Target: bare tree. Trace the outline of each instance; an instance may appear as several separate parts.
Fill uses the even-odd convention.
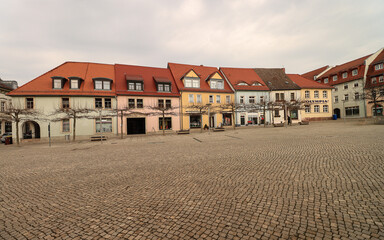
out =
[[[299,114],[299,111],[303,109],[304,109],[304,102],[300,99],[294,99],[296,100],[287,101],[283,101],[284,111],[286,111],[285,118],[285,125],[287,128],[287,120],[288,116],[291,116],[292,111],[297,111],[297,114]],[[292,124],[292,119],[290,121]]]
[[[19,123],[22,121],[34,120],[38,119],[39,113],[37,110],[31,109],[27,109],[22,107],[18,107],[11,104],[11,103],[6,106],[6,108],[1,112],[0,116],[0,120],[3,120],[13,122],[16,124],[16,141],[18,146],[20,144],[19,131]]]
[[[200,126],[201,132],[203,132],[203,128],[202,119],[203,115],[208,115],[208,111],[211,105],[212,104],[208,104],[196,103],[198,104],[194,104],[186,106],[184,108],[190,111],[192,111],[188,114],[190,115],[198,113],[201,117],[200,122]]]
[[[54,112],[50,115],[52,116],[56,116],[51,120],[54,122],[58,122],[63,120],[72,119],[73,125],[73,141],[77,140],[76,139],[76,124],[78,119],[89,118],[90,118],[90,113],[92,113],[96,111],[95,109],[92,109],[84,107],[59,107],[61,108],[56,108]]]
[[[147,106],[147,108],[154,111],[154,112],[149,113],[152,115],[161,115],[162,117],[162,130],[164,136],[165,134],[165,116],[176,116],[177,114],[175,111],[175,110],[180,108],[178,106],[176,107],[170,105],[163,102],[159,102],[156,106]]]
[[[141,111],[135,110],[135,108],[132,108],[127,106],[123,106],[123,107],[112,110],[116,113],[117,113],[117,117],[120,117],[120,138],[123,139],[124,133],[123,129],[123,125],[124,117],[128,116],[137,115],[149,115],[148,113]]]
[[[230,103],[223,104],[218,106],[218,108],[222,110],[221,112],[227,109],[231,112],[232,118],[233,129],[235,130],[236,128],[236,115],[237,110],[241,109],[245,109],[246,107],[247,106],[243,104],[239,104],[234,102],[230,102]]]
[[[377,107],[377,103],[382,99],[384,100],[384,85],[380,85],[382,86],[371,86],[365,89],[365,91],[362,97],[362,98],[367,100],[370,102],[368,103],[373,103],[373,109],[372,116],[374,117],[379,115]],[[382,113],[381,114],[382,116]]]

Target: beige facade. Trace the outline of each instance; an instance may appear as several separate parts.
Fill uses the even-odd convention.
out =
[[[307,89],[303,88],[301,91],[301,98],[304,105],[301,111],[301,115],[303,120],[321,120],[330,119],[332,116],[332,95],[331,89]]]
[[[117,122],[116,113],[112,110],[116,108],[116,101],[115,97],[96,97],[60,96],[12,96],[12,103],[15,108],[32,108],[39,113],[36,117],[24,116],[29,119],[21,121],[19,125],[19,139],[38,139],[47,140],[49,135],[48,130],[50,124],[50,135],[52,139],[63,140],[67,140],[72,139],[74,131],[73,126],[73,118],[63,119],[67,116],[64,112],[55,114],[55,110],[62,108],[69,99],[69,109],[88,109],[89,112],[85,114],[78,114],[76,121],[76,139],[87,138],[92,135],[102,134],[99,129],[102,126],[103,135],[110,136],[117,134]],[[15,139],[16,133],[16,124],[13,123],[13,136]],[[96,105],[101,99],[102,107],[97,109]],[[101,124],[100,122],[101,115]]]

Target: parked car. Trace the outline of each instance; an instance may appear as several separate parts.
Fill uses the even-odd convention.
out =
[[[0,139],[1,143],[5,143],[5,139],[7,136],[11,136],[12,138],[12,133],[10,132],[5,132],[7,133],[2,134]]]

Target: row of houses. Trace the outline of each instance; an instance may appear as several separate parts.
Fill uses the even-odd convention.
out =
[[[366,117],[370,117],[378,115],[383,116],[384,85],[384,69],[383,65],[384,61],[384,50],[380,48],[380,50],[372,54],[332,67],[328,65],[304,74],[302,76],[316,81],[325,85],[333,87],[332,94],[333,107],[332,111],[340,118]]]
[[[359,110],[371,104],[363,95],[365,89],[373,84],[382,85],[382,63],[384,59],[383,50],[376,53],[336,67],[327,66],[302,75],[296,74],[286,74],[283,68],[223,68],[173,63],[168,63],[167,68],[161,68],[114,64],[104,64],[81,62],[67,62],[45,73],[24,85],[14,90],[9,89],[2,92],[1,105],[2,119],[0,128],[2,132],[9,131],[12,124],[13,136],[23,139],[52,137],[62,139],[77,136],[81,138],[101,133],[107,135],[147,134],[162,131],[177,131],[208,127],[212,128],[238,126],[283,123],[287,121],[294,123],[310,120],[330,119],[334,113],[340,117],[357,117],[368,116],[373,111]],[[7,119],[7,109],[25,109],[18,122]],[[344,99],[342,108],[338,99],[349,90],[360,95],[349,101]],[[371,80],[369,85],[365,79]],[[17,134],[18,125],[21,129]],[[335,75],[339,78],[333,81]]]

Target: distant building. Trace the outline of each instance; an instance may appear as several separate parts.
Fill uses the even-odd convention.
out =
[[[17,82],[15,81],[5,81],[0,79],[0,115],[6,116],[4,114],[4,113],[11,102],[11,97],[7,96],[6,94],[18,87],[17,86]],[[0,134],[2,134],[6,132],[12,132],[12,122],[4,120],[0,120]]]

